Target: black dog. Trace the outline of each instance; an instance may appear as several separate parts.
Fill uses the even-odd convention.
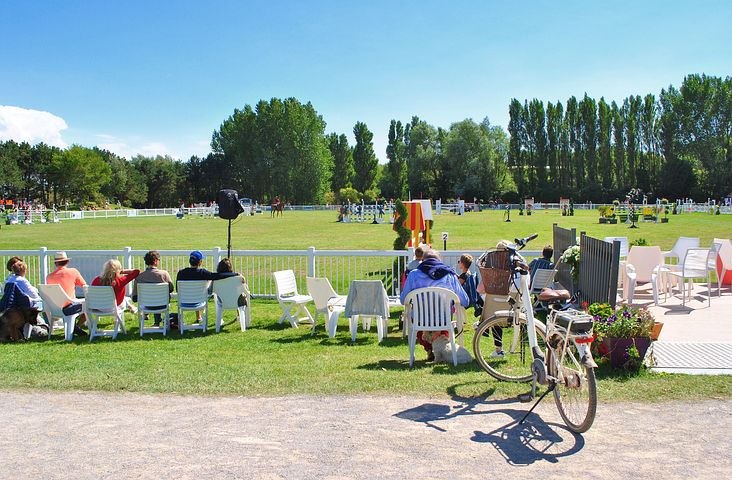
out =
[[[38,310],[30,308],[11,307],[0,314],[0,342],[4,342],[11,341],[11,342],[24,341],[23,331],[26,324],[37,325]]]

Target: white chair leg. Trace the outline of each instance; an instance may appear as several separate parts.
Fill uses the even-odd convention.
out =
[[[415,354],[416,334],[413,329],[410,329],[409,333],[409,337],[410,359],[410,367],[412,367],[414,363]]]
[[[251,325],[251,306],[250,308],[251,299],[248,299],[246,307],[246,326],[248,329]]]
[[[217,301],[215,304],[215,313],[216,317],[215,324],[215,328],[216,334],[220,332],[221,328],[223,313],[222,309],[218,303]]]
[[[382,317],[378,316],[380,317],[376,317],[377,327],[377,343],[380,343],[385,336],[384,328],[383,323]]]
[[[239,307],[237,310],[241,331],[246,331],[246,308],[244,307]]]
[[[358,319],[359,321],[358,315],[354,315],[349,318],[349,327],[350,329],[352,342],[355,342],[356,338],[358,323]]]
[[[454,366],[457,366],[457,352],[455,338],[454,332],[450,332],[450,340],[452,349],[452,353],[453,361]]]

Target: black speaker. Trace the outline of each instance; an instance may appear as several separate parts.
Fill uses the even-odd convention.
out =
[[[239,202],[238,198],[238,194],[236,190],[226,189],[218,191],[217,198],[217,203],[219,207],[219,217],[222,219],[232,220],[237,218],[239,214],[243,212],[243,208]]]

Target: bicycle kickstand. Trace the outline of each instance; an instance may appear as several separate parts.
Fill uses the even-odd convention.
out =
[[[530,409],[519,422],[519,425],[523,423],[526,419],[546,396],[549,393],[553,391],[556,385],[556,383],[555,382],[551,382],[548,387],[546,391],[542,394]]]

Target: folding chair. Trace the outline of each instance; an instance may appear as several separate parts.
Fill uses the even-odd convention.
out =
[[[298,293],[295,276],[293,270],[285,270],[281,271],[273,272],[277,293],[277,298],[280,305],[283,310],[283,314],[278,321],[281,325],[287,318],[293,328],[298,328],[298,321],[307,321],[312,325],[314,320],[305,305],[314,299],[309,295],[302,295]]]

